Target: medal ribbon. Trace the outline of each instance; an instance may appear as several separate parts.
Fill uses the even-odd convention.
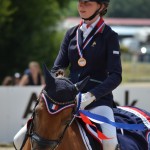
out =
[[[78,34],[78,28],[77,31],[76,36],[77,40],[76,38],[77,42],[77,45],[78,53],[80,57],[80,58],[84,58],[83,57],[79,44],[79,42],[78,39],[79,41]]]
[[[106,24],[103,22],[102,23],[100,26],[94,34],[93,36],[88,39],[88,41],[84,44],[83,49],[87,46],[96,34],[100,31],[101,31],[102,27]]]
[[[99,27],[93,35],[93,36],[90,37],[84,45],[83,48],[84,50],[87,45],[88,45],[95,35],[103,29],[103,27],[105,24],[103,20],[104,19],[99,19],[101,20],[97,23],[96,27],[98,24],[99,26]],[[79,36],[78,38],[79,35],[78,30],[77,28],[76,36],[77,40],[76,38],[77,42],[77,45],[78,53],[81,59],[82,57],[83,59],[83,55],[79,45]],[[101,25],[99,25],[99,24],[100,24]]]

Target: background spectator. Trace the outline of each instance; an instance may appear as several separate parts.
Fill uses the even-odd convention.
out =
[[[9,76],[6,76],[3,81],[2,84],[2,85],[6,86],[13,85],[13,77]]]
[[[40,66],[38,62],[33,61],[29,63],[29,69],[26,69],[23,76],[22,77],[20,81],[19,85],[40,85],[44,84],[44,80],[43,75],[42,75]]]

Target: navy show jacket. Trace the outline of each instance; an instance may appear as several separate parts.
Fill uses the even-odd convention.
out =
[[[103,32],[98,32],[93,38],[87,46],[82,50],[83,56],[87,62],[86,66],[82,67],[81,68],[78,64],[78,60],[80,57],[78,53],[76,41],[76,30],[78,29],[78,25],[68,30],[63,41],[62,42],[58,55],[51,70],[52,73],[54,73],[59,69],[65,69],[69,66],[70,73],[69,76],[70,80],[74,83],[78,82],[85,78],[85,77],[90,76],[90,80],[82,91],[83,93],[87,92],[91,92],[96,98],[96,101],[92,102],[89,106],[90,107],[95,107],[101,105],[106,105],[112,107],[113,107],[113,98],[112,91],[121,83],[122,77],[122,69],[120,55],[120,48],[118,38],[118,34],[113,31],[108,25],[105,25]],[[96,28],[96,26],[91,32],[86,39],[87,39],[95,32]],[[81,36],[79,43],[81,45],[83,45],[83,41]],[[79,33],[80,35],[80,31],[79,29]]]

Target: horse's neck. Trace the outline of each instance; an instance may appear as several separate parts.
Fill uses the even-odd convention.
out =
[[[23,150],[31,150],[31,146],[30,139],[28,138],[24,147]]]
[[[85,146],[82,139],[77,125],[75,121],[74,121],[71,126],[71,127],[68,128],[65,134],[61,144],[59,146],[57,150],[86,150]],[[28,139],[23,150],[31,150],[31,147],[30,140]]]
[[[58,149],[59,150],[86,150],[86,149],[85,147],[81,136],[77,125],[75,121],[74,121],[71,126],[71,128],[70,126],[66,132],[61,144]]]

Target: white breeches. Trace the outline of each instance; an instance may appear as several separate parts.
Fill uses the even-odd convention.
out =
[[[103,150],[115,150],[116,146],[118,143],[116,131],[116,127],[113,126],[106,123],[102,123],[101,126],[101,127],[103,134],[104,134],[108,137],[113,138],[109,140],[103,140],[102,142],[103,146]],[[113,111],[110,107],[106,106],[99,106],[95,108],[89,110],[91,113],[98,114],[102,116],[106,117],[110,120],[114,122],[114,115]]]

